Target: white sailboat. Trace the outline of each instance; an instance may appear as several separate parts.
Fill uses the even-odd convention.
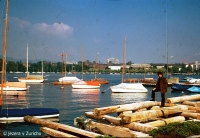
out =
[[[126,49],[126,36],[124,39],[124,46],[123,59],[122,74],[122,83],[118,84],[119,85],[111,86],[110,88],[113,93],[137,93],[144,92],[148,92],[148,90],[141,84],[143,83],[124,83],[124,69],[125,65],[124,64],[124,60]]]
[[[1,85],[0,102],[0,106],[2,109],[0,111],[0,123],[15,122],[19,122],[23,121],[24,117],[25,116],[29,115],[30,116],[34,116],[38,118],[58,118],[59,116],[59,110],[52,108],[30,108],[18,109],[8,108],[8,107],[4,109],[2,107],[3,105],[3,98],[4,87],[8,88],[9,87],[7,81],[5,84],[5,76],[4,71],[5,73],[6,54],[6,44],[7,40],[6,35],[7,37],[8,21],[8,5],[9,1],[7,0],[6,1],[6,16],[5,20],[4,35],[3,51],[2,68],[2,72],[1,81],[3,85]],[[22,83],[20,82],[16,82],[12,84],[12,81],[11,83],[12,85],[16,84],[17,86],[17,83]]]
[[[18,80],[19,82],[34,83],[40,83],[44,82],[43,73],[43,62],[42,65],[42,75],[30,75],[28,71],[28,43],[27,45],[27,76],[25,77],[19,77]]]
[[[83,77],[83,73],[84,75],[83,70],[84,55],[84,47],[82,47],[82,80],[74,83],[72,83],[72,88],[77,89],[96,89],[100,88],[101,85],[98,81],[94,80],[85,80],[84,82]]]
[[[68,76],[66,75],[66,71],[67,57],[67,52],[66,55],[66,60],[64,66],[65,64],[65,73],[64,77],[59,78],[58,81],[52,82],[53,85],[71,85],[71,84],[82,80],[79,79],[75,76]],[[63,63],[63,59],[64,53],[61,54],[62,58],[62,61]]]
[[[5,81],[5,75],[6,71],[5,73],[6,66],[5,68],[6,60],[6,53],[7,37],[8,21],[8,9],[7,9],[6,8],[6,13],[5,22],[4,31],[3,48],[2,66],[2,70],[1,73],[2,73],[1,77],[1,81],[0,88],[1,86],[1,91],[0,104],[2,101],[2,95],[20,95],[20,93],[24,95],[25,93],[26,95],[27,86],[26,88],[26,83],[18,82],[9,82]],[[8,3],[8,1],[6,5],[7,7],[8,8]]]

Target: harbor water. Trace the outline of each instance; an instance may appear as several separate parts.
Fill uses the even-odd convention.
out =
[[[74,118],[78,117],[83,116],[86,111],[91,111],[95,108],[116,105],[134,103],[139,102],[146,101],[150,100],[151,95],[151,91],[154,86],[144,86],[148,89],[148,93],[111,93],[110,86],[115,85],[121,83],[121,74],[98,74],[97,77],[107,79],[110,83],[105,85],[101,85],[101,89],[94,89],[90,90],[86,89],[74,89],[69,85],[65,85],[63,90],[59,85],[52,85],[52,82],[56,80],[61,77],[61,74],[49,73],[48,74],[44,74],[46,79],[45,83],[37,84],[26,84],[30,86],[30,87],[25,96],[3,96],[3,104],[2,108],[31,108],[35,107],[40,108],[40,107],[47,108],[56,108],[60,111],[59,122],[65,124],[69,125],[74,126]],[[23,122],[21,123],[1,123],[0,125],[2,132],[5,137],[6,133],[10,133],[9,137],[42,137],[45,135],[39,130],[41,126],[37,125]],[[191,95],[187,91],[183,92],[171,92],[171,87],[169,86],[166,94],[166,98],[180,96],[184,94],[187,95]],[[25,76],[25,74],[6,74],[7,81],[17,81],[17,77]],[[144,78],[144,74],[132,74],[129,78]],[[84,77],[86,80],[94,78],[94,74],[85,74]],[[146,75],[147,78],[152,78],[157,79],[157,74],[152,74],[150,75]],[[156,101],[160,101],[161,97],[159,91],[156,95]],[[176,75],[172,77],[178,77],[181,79],[188,76],[180,75]],[[81,78],[82,74],[76,74],[77,78]],[[191,76],[189,77],[199,78],[199,76]],[[124,78],[128,78],[127,73]]]

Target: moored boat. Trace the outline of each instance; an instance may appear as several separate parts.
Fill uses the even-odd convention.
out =
[[[24,116],[30,115],[28,116],[34,116],[38,118],[58,118],[59,116],[59,110],[52,108],[26,108],[24,109],[4,109],[0,110],[0,121],[1,123],[8,122],[22,122],[24,118]]]
[[[133,93],[148,92],[148,90],[141,84],[143,83],[121,83],[118,85],[112,86],[110,87],[111,91],[111,92],[118,93],[126,93],[124,92],[128,93],[132,92]]]
[[[143,83],[124,83],[124,70],[125,66],[124,63],[124,59],[126,51],[126,36],[124,39],[124,44],[123,59],[122,74],[122,83],[118,84],[120,85],[111,86],[110,88],[112,92],[121,92],[125,93],[125,92],[129,93],[130,92],[134,93],[137,92],[148,92],[148,90],[141,84]]]
[[[82,81],[76,82],[72,84],[72,88],[77,89],[93,89],[100,88],[101,84],[97,81],[93,80],[89,80],[87,81]]]
[[[44,118],[58,117],[59,116],[59,112],[57,109],[45,108],[34,108],[16,109],[11,109],[7,107],[8,108],[2,109],[0,111],[0,122],[5,122],[12,121],[23,121],[24,116],[29,115]],[[2,68],[2,73],[1,78],[2,86],[1,84],[0,102],[0,106],[3,107],[3,101],[2,99],[4,91],[13,90],[15,89],[12,87],[17,87],[19,91],[19,89],[25,89],[22,87],[18,88],[19,83],[20,84],[24,84],[25,83],[17,82],[5,82],[5,72],[4,74],[6,67],[5,69],[6,59],[6,40],[8,25],[8,8],[9,0],[6,0],[6,14],[4,32],[4,42],[3,51]],[[8,97],[6,96],[5,96],[6,98]],[[28,71],[27,72],[28,74]]]
[[[175,84],[173,84],[171,87],[172,91],[183,91],[188,89],[189,88],[191,87],[187,85]]]
[[[187,89],[189,92],[193,92],[198,93],[200,92],[200,87],[194,86],[191,87]]]
[[[43,62],[42,65],[42,73],[41,71],[42,75],[29,75],[28,68],[28,43],[27,45],[27,66],[26,64],[27,68],[27,76],[25,77],[19,77],[18,80],[19,82],[34,83],[43,83],[44,82],[43,73]]]
[[[82,80],[74,83],[72,83],[72,88],[77,89],[96,89],[100,88],[101,85],[98,81],[94,80],[83,80],[84,76],[83,78],[84,75],[83,68],[84,67],[83,64],[84,63],[83,60],[84,47],[82,45]]]
[[[71,84],[76,82],[81,81],[81,80],[74,76],[64,76],[66,77],[59,78],[58,81],[52,82],[53,85],[71,85]]]

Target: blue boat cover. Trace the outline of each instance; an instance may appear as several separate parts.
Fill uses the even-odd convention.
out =
[[[28,115],[31,116],[35,116],[50,115],[59,114],[59,110],[52,108],[27,108],[23,109],[1,109],[0,112],[0,117],[23,117]]]
[[[182,91],[183,90],[187,90],[189,87],[190,89],[190,87],[186,85],[174,84],[171,88],[174,90]]]
[[[192,86],[191,88],[187,89],[188,91],[193,92],[200,92],[200,87]]]

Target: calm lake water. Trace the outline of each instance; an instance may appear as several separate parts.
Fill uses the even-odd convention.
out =
[[[150,100],[152,87],[154,86],[144,86],[148,89],[148,93],[111,93],[109,88],[110,86],[119,84],[121,81],[121,75],[101,74],[97,75],[98,78],[105,78],[111,83],[106,85],[102,85],[100,89],[94,90],[72,89],[72,86],[64,86],[64,89],[60,89],[60,86],[52,85],[52,82],[56,80],[61,77],[61,74],[45,74],[47,79],[45,83],[41,84],[27,84],[31,87],[27,92],[26,96],[4,96],[3,104],[3,108],[25,108],[36,107],[53,108],[57,108],[60,112],[59,122],[65,124],[69,125],[74,126],[73,122],[76,117],[84,116],[85,111],[92,111],[94,108],[115,105],[132,103]],[[16,137],[42,137],[44,134],[39,131],[40,126],[32,124],[24,123],[13,123],[9,124],[1,124],[0,126],[3,131],[12,134]],[[180,96],[183,94],[180,92],[171,92],[171,87],[168,87],[168,91],[166,94],[166,98],[171,97]],[[7,81],[16,81],[18,80],[14,77],[25,76],[25,74],[7,74]],[[91,74],[85,74],[83,79],[93,79],[95,75]],[[144,74],[138,74],[136,75],[131,75],[130,78],[144,78]],[[146,75],[147,78],[152,78],[156,79],[158,75],[155,74],[151,75]],[[160,93],[156,93],[156,100],[160,102]],[[179,76],[177,75],[173,77],[178,77],[181,79],[188,76]],[[81,78],[82,74],[75,75],[79,78]],[[200,78],[197,74],[196,76],[191,76],[189,77]],[[22,132],[27,133],[27,135],[22,136]],[[20,135],[15,134],[19,131]],[[128,75],[125,75],[125,78],[128,78]],[[185,92],[186,95],[191,93]],[[102,93],[103,90],[106,93]]]

